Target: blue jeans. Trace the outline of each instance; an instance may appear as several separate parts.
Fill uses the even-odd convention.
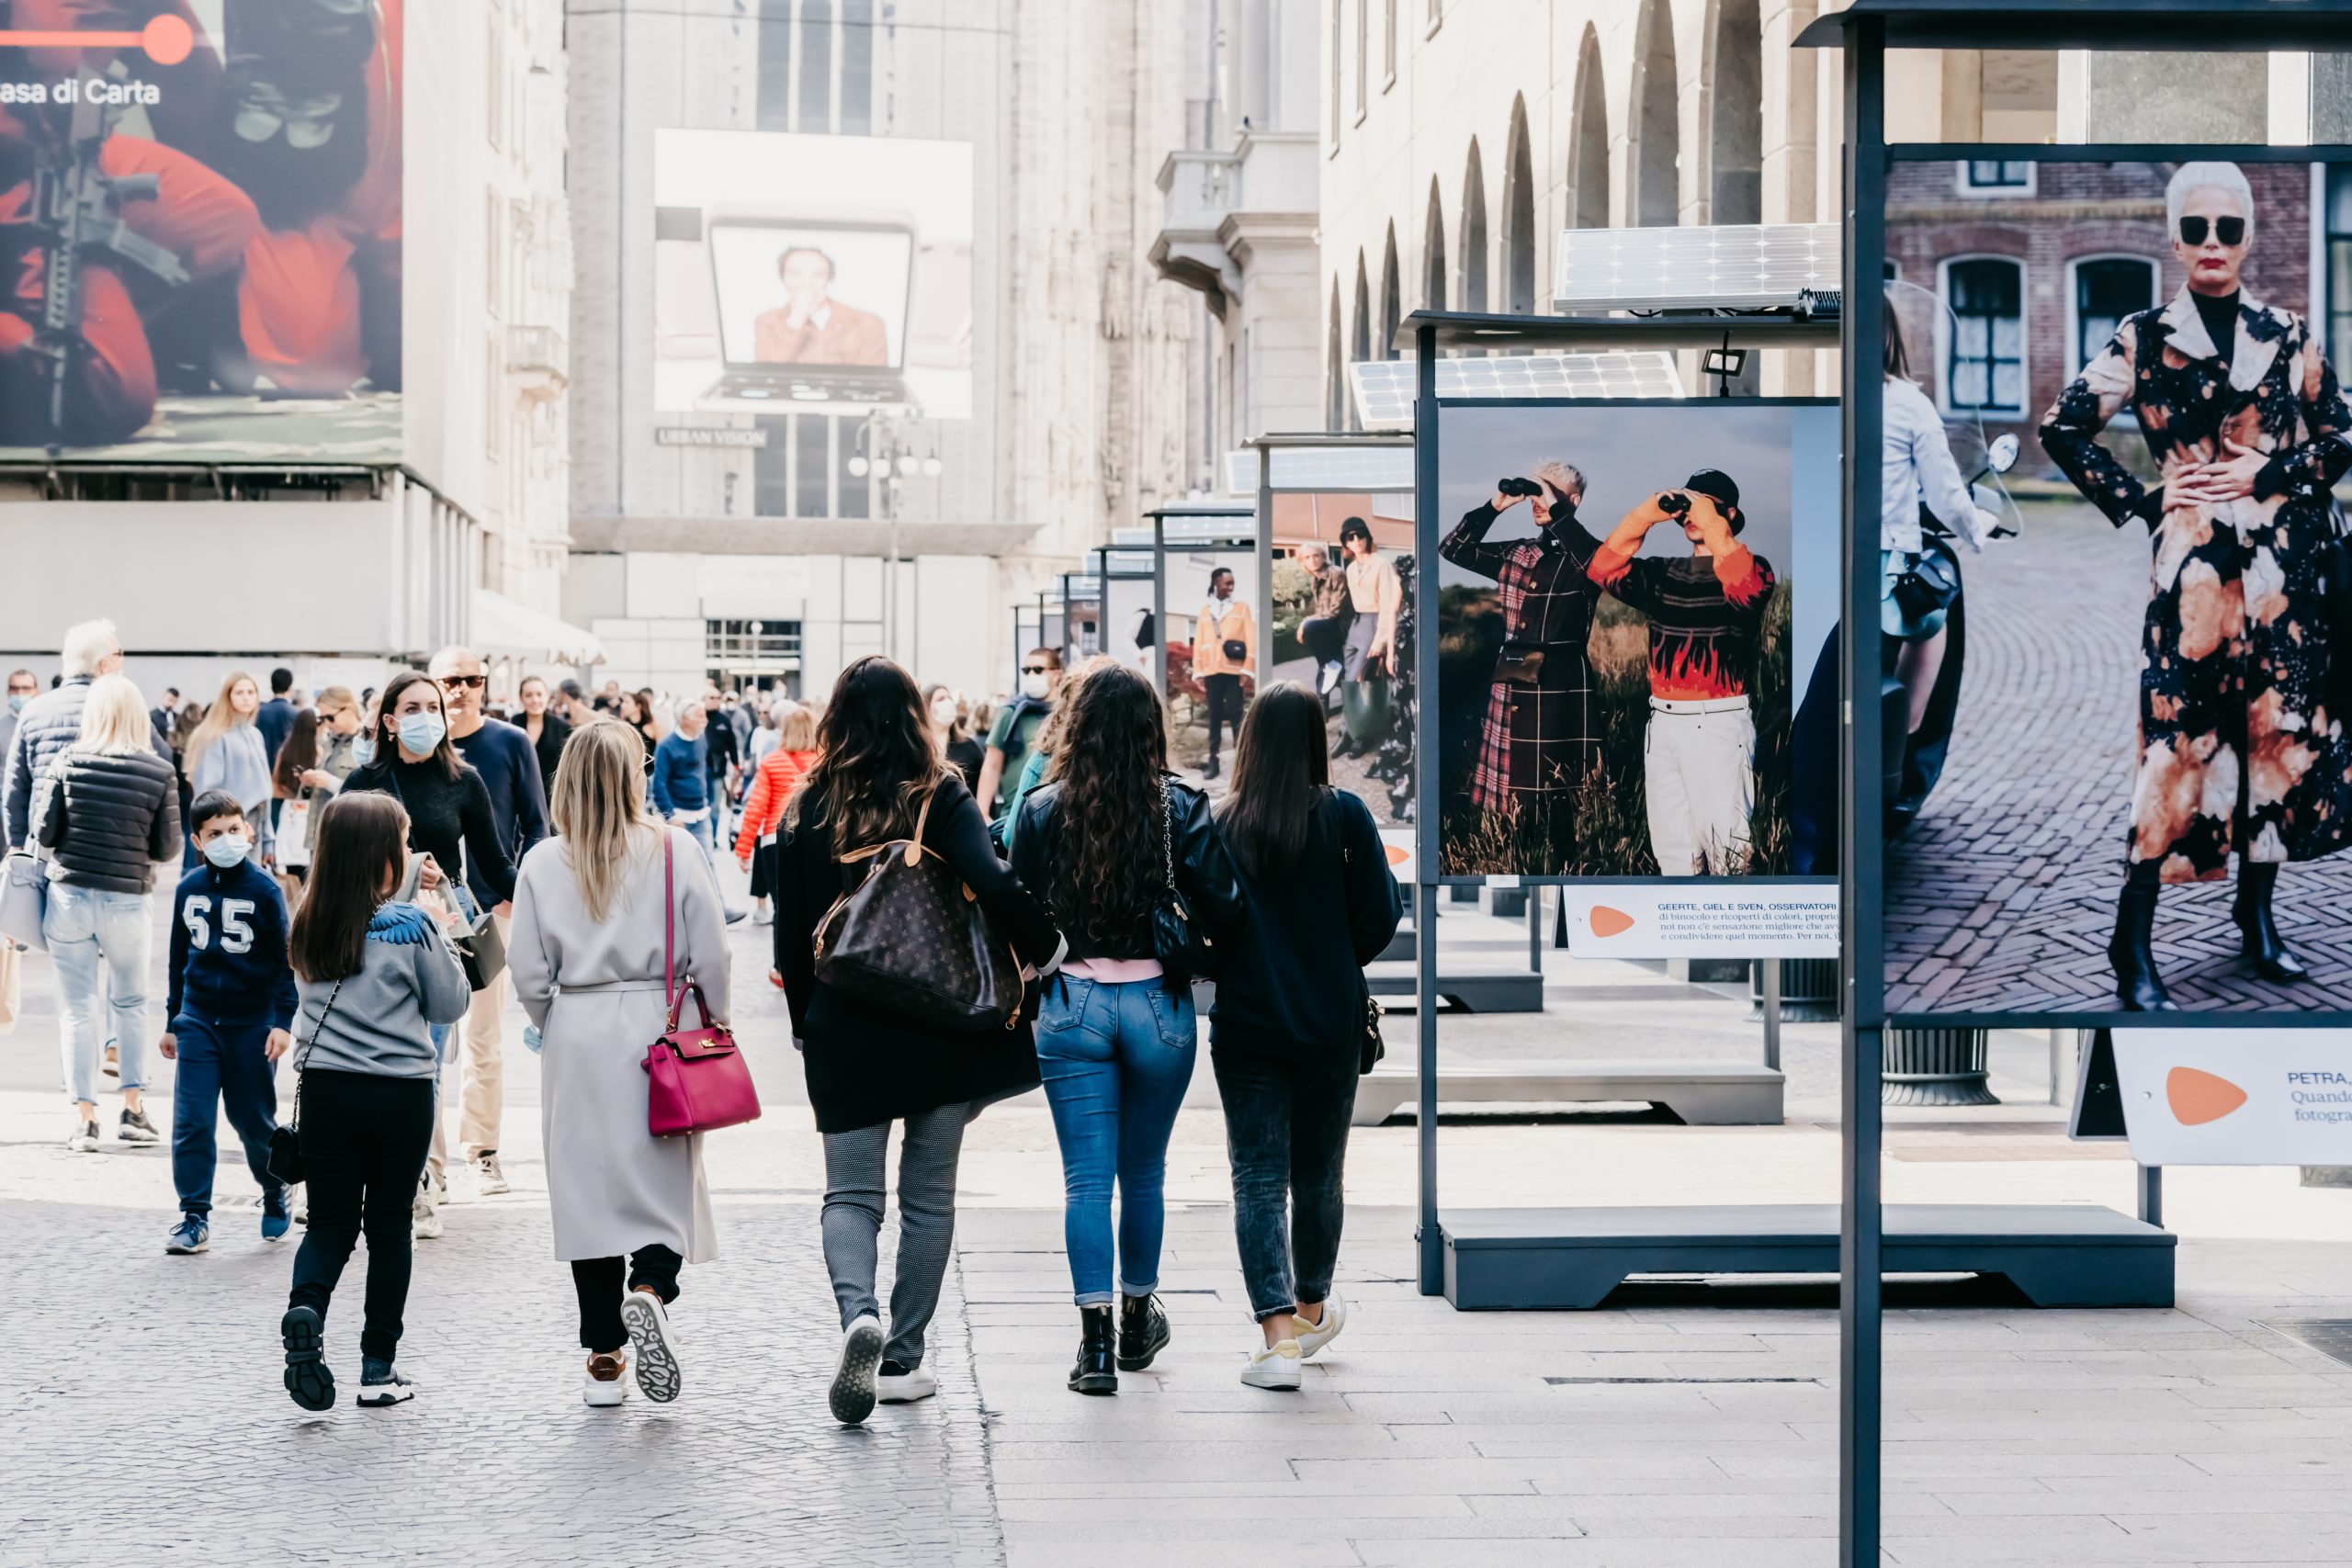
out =
[[[178,1056],[173,1100],[172,1156],[174,1181],[183,1213],[209,1214],[218,1159],[216,1126],[223,1109],[240,1142],[247,1168],[266,1194],[281,1190],[266,1170],[269,1139],[276,1127],[275,1065],[266,1055],[270,1020],[219,1020],[183,1013],[172,1021]]]
[[[152,939],[151,896],[96,890],[52,881],[48,887],[42,931],[56,969],[59,989],[62,1068],[68,1096],[78,1103],[95,1103],[101,1053],[107,1032],[102,1014],[108,1014],[118,1050],[121,1089],[142,1089],[148,1048],[147,988]]]
[[[1106,1305],[1114,1303],[1112,1187],[1115,1177],[1122,1202],[1117,1237],[1118,1289],[1130,1296],[1145,1296],[1156,1289],[1164,1225],[1165,1156],[1175,1119],[1195,1064],[1195,1016],[1188,989],[1170,996],[1158,978],[1115,985],[1063,976],[1046,986],[1036,1027],[1036,1049],[1063,1159],[1066,1191],[1066,1245],[1078,1305]]]

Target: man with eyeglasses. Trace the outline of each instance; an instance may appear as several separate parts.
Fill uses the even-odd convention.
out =
[[[429,671],[442,689],[450,740],[465,761],[480,773],[488,791],[495,829],[512,863],[518,865],[528,848],[548,834],[544,784],[534,747],[526,729],[484,715],[487,678],[481,660],[471,649],[451,646],[434,656]],[[458,1137],[481,1196],[509,1192],[498,1156],[503,1107],[503,1010],[511,987],[504,973],[475,995],[463,1031]],[[503,941],[510,910],[469,868],[467,885],[478,907],[491,908]],[[447,1139],[437,1113],[429,1167],[436,1185],[444,1181]]]
[[[1019,808],[1021,793],[1018,786],[1025,759],[1051,710],[1052,702],[1062,680],[1062,660],[1057,649],[1039,648],[1031,649],[1023,661],[1020,693],[999,711],[989,731],[976,797],[992,819],[1009,817]]]

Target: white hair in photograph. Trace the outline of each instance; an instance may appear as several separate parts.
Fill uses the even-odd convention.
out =
[[[66,630],[61,650],[62,671],[67,678],[96,675],[103,662],[114,654],[119,645],[117,627],[112,621],[101,619],[78,624]]]
[[[1570,497],[1581,500],[1586,489],[1586,479],[1582,471],[1573,465],[1558,459],[1552,459],[1541,464],[1536,470],[1535,477],[1550,483]]]
[[[2193,162],[2183,164],[2170,180],[2166,191],[2166,217],[2168,232],[2177,234],[2188,198],[2199,189],[2216,189],[2234,196],[2242,206],[2251,233],[2256,222],[2255,202],[2249,183],[2237,164],[2225,162]]]

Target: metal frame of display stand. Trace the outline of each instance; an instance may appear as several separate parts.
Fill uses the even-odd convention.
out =
[[[1101,581],[1098,575],[1082,571],[1057,573],[1056,595],[1060,608],[1062,630],[1060,648],[1066,669],[1087,656],[1075,636],[1076,618],[1071,612],[1078,607],[1091,606],[1096,612],[1098,639],[1101,634]],[[1092,589],[1091,595],[1085,589],[1090,583]]]
[[[2346,29],[2343,6],[2296,0],[1857,0],[1814,21],[1794,40],[1796,47],[1842,49],[1847,334],[1842,361],[1847,514],[1844,622],[1863,626],[1878,615],[1879,563],[1856,548],[1858,526],[1873,525],[1880,513],[1883,383],[1879,372],[1887,189],[1897,157],[1959,161],[1976,158],[2085,161],[2279,158],[2341,161],[2346,148],[2134,144],[1981,146],[1955,142],[1892,149],[1886,138],[1886,53],[1892,49],[2326,53],[2342,49]],[[1840,1568],[1865,1568],[1882,1558],[1883,1273],[1892,1251],[1882,1195],[1881,1049],[1888,1021],[1883,987],[1880,745],[1878,650],[1869,637],[1848,637],[1843,663],[1842,918],[1849,990],[1843,1019],[1840,1399]],[[2171,1255],[2161,1224],[2161,1172],[2146,1168],[2140,1175],[2137,1222],[2112,1215]],[[1952,1017],[1933,1022],[2000,1024],[2005,1019]],[[2173,1014],[2166,1024],[2197,1027],[2198,1015]]]
[[[1170,699],[1167,649],[1170,636],[1167,617],[1167,557],[1171,547],[1185,549],[1235,549],[1254,544],[1255,513],[1250,506],[1232,503],[1199,502],[1154,509],[1145,513],[1152,528],[1154,632],[1154,682],[1164,702]],[[1202,537],[1170,541],[1168,536],[1169,522],[1182,519],[1233,522],[1236,525],[1227,530],[1204,532]]]
[[[1424,1009],[1419,1017],[1419,1288],[1464,1310],[1590,1307],[1627,1276],[1655,1272],[1718,1274],[1826,1270],[1849,1258],[1848,1205],[1717,1205],[1446,1212],[1440,1203],[1436,1108],[1441,1097],[1435,1011]],[[2152,1304],[2171,1300],[2172,1238],[2118,1213],[2095,1221],[2072,1209],[1963,1205],[1899,1213],[1895,1263],[1903,1270],[1999,1274],[2052,1304]],[[1537,318],[1418,311],[1400,328],[1399,340],[1418,354],[1416,515],[1422,524],[1435,515],[1439,450],[1435,360],[1444,349],[1527,348],[1563,351],[1838,347],[1839,323],[1780,317]],[[1442,886],[1433,823],[1424,817],[1414,899],[1423,925],[1436,912]],[[1436,797],[1437,710],[1421,706],[1417,745],[1422,798]],[[1855,1074],[1848,1072],[1847,1141],[1865,1116],[1873,1149],[1878,1136],[1877,1077],[1871,1072],[1867,1106],[1853,1104]],[[1436,668],[1438,630],[1433,614],[1418,621],[1417,658],[1426,671]],[[1845,897],[1846,941],[1853,952],[1855,911],[1849,874]],[[1434,977],[1434,945],[1419,953],[1424,993]],[[1884,1256],[1874,1244],[1869,1265],[1872,1303]],[[1875,346],[1879,319],[1873,310],[1862,334]],[[1778,1029],[1767,1027],[1767,1050],[1777,1055]],[[1777,963],[1766,963],[1770,987],[1778,992]],[[1849,402],[1846,446],[1852,449],[1852,404]],[[1877,822],[1874,796],[1861,819]]]

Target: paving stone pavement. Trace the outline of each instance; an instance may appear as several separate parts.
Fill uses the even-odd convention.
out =
[[[2136,737],[2138,652],[2150,558],[2144,530],[2113,528],[2087,506],[2047,502],[2028,508],[2024,535],[1965,561],[1969,612],[1966,680],[1948,768],[1917,824],[1888,851],[1885,936],[1887,1006],[1891,1012],[2052,1013],[2113,1010],[2113,974],[2106,954],[2120,884]],[[2287,987],[2259,980],[2241,964],[2226,884],[2165,889],[2159,907],[2156,952],[2168,989],[2185,1008],[2216,1010],[2352,1009],[2352,855],[2286,867],[2275,904],[2286,939],[2314,973],[2312,983]]]

